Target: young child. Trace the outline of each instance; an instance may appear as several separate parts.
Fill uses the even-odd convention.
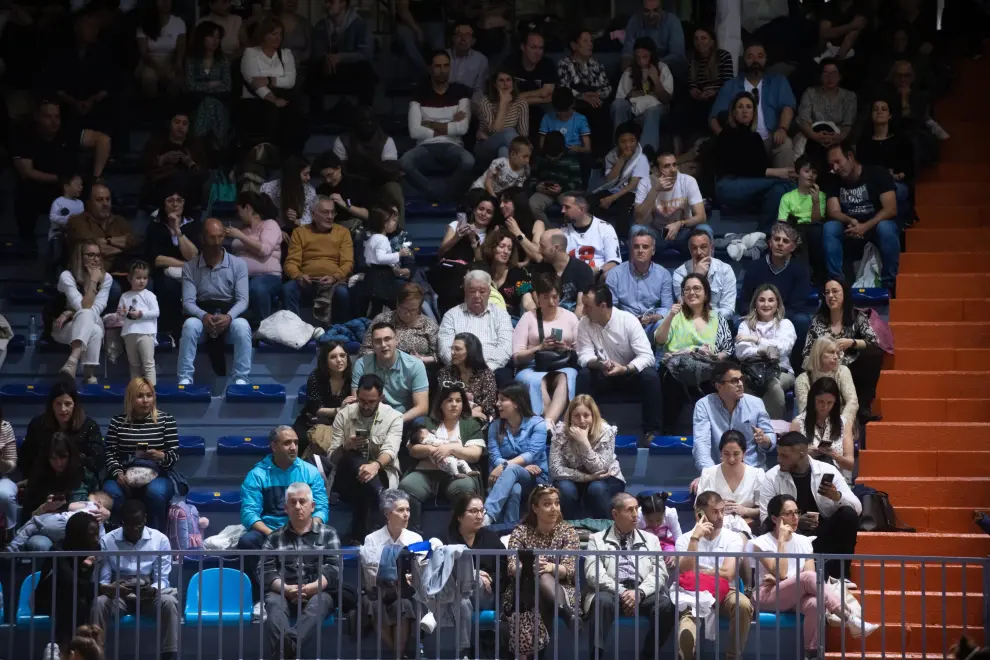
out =
[[[806,154],[795,160],[795,170],[798,175],[798,188],[784,194],[781,199],[778,212],[778,221],[794,223],[799,227],[814,222],[820,222],[826,220],[826,198],[816,183],[818,173],[812,161]]]
[[[457,459],[452,456],[447,456],[436,466],[445,473],[453,477],[468,476],[475,476],[479,473],[472,469],[468,463],[462,459]],[[414,426],[410,432],[410,445],[421,444],[437,447],[447,443],[439,438],[422,426]]]
[[[388,236],[396,231],[398,216],[394,209],[385,209],[376,207],[370,211],[367,223],[369,234],[363,241],[364,248],[363,253],[366,270],[364,275],[365,287],[370,299],[371,309],[370,314],[372,318],[382,311],[384,304],[394,304],[396,279],[409,279],[412,270],[402,261],[412,259],[412,252],[409,246],[401,244],[397,250]]]
[[[616,100],[625,100],[629,102],[633,117],[640,118],[651,108],[665,104],[669,105],[674,87],[674,79],[669,69],[663,62],[655,61],[654,46],[650,38],[638,38],[634,45],[634,63],[623,72],[616,90]]]
[[[574,153],[591,153],[591,132],[587,118],[574,110],[575,103],[573,92],[569,88],[558,86],[553,91],[551,102],[555,111],[554,115],[546,114],[542,117],[539,130],[540,140],[540,148],[544,148],[545,136],[551,132],[558,131],[564,135],[567,151]]]
[[[677,512],[674,508],[665,506],[669,493],[663,492],[662,493],[642,494],[637,497],[640,507],[639,529],[652,533],[659,538],[662,550],[666,552],[674,552],[676,540],[682,534]],[[675,557],[667,557],[665,561],[670,566],[675,561]]]
[[[117,312],[124,319],[121,333],[129,363],[131,378],[145,376],[152,384],[156,384],[156,367],[154,351],[156,343],[159,307],[156,295],[146,288],[150,274],[150,267],[146,262],[138,260],[132,263],[129,273],[130,291],[122,294]]]
[[[474,182],[472,189],[484,189],[489,195],[496,196],[508,188],[523,186],[530,175],[530,161],[532,154],[532,145],[526,137],[516,137],[511,141],[508,156],[496,158],[490,165],[485,173]]]
[[[69,219],[73,216],[83,213],[85,209],[84,203],[80,198],[83,188],[82,176],[76,173],[59,175],[58,181],[63,194],[52,202],[49,216],[50,224],[48,239],[52,262],[58,269],[64,257],[63,241],[65,229]]]
[[[95,516],[100,523],[100,536],[103,537],[104,533],[102,522],[109,518],[113,503],[112,499],[106,492],[98,491],[90,494],[86,501],[69,503],[62,511],[52,511],[35,515],[19,530],[6,549],[10,552],[17,552],[21,550],[28,539],[33,536],[40,535],[47,537],[57,545],[64,539],[66,524],[69,517],[81,511],[87,512]],[[58,501],[49,499],[51,504]]]

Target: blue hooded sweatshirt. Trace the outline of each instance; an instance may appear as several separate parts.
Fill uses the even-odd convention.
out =
[[[300,482],[308,484],[312,490],[315,508],[313,516],[320,518],[325,523],[329,523],[329,506],[324,480],[315,466],[297,457],[288,470],[281,469],[274,463],[272,455],[268,455],[256,465],[247,475],[241,487],[241,524],[247,529],[260,520],[272,530],[278,529],[286,524],[288,520],[284,506],[286,489],[293,483]]]

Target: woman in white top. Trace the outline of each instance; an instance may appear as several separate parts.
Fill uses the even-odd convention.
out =
[[[398,546],[402,548],[423,541],[422,536],[407,529],[410,515],[409,495],[398,489],[389,489],[382,492],[380,497],[381,509],[386,519],[386,526],[366,536],[360,552],[364,583],[363,587],[373,598],[370,609],[371,615],[375,620],[383,643],[393,653],[398,649],[404,649],[410,632],[410,623],[415,617],[415,609],[410,599],[402,597],[396,585],[376,585],[383,551],[388,546]],[[406,576],[398,575],[398,580],[404,583]],[[417,561],[421,561],[417,554]]]
[[[809,441],[809,454],[815,459],[832,464],[839,469],[847,483],[852,485],[852,471],[855,463],[853,437],[849,426],[841,414],[839,403],[840,399],[839,386],[833,378],[826,376],[816,380],[810,389],[809,396],[813,404],[793,420],[790,430],[802,433]]]
[[[719,443],[721,460],[720,464],[703,469],[698,483],[697,492],[702,493],[709,491],[717,492],[725,504],[724,513],[726,517],[722,525],[739,532],[749,534],[751,525],[759,520],[759,497],[765,474],[763,470],[746,464],[744,460],[746,445],[746,438],[740,431],[730,429],[723,434]],[[743,524],[733,524],[740,521],[730,519],[731,515],[739,518]]]
[[[178,94],[184,80],[184,62],[186,46],[186,25],[182,19],[171,14],[173,0],[156,0],[146,8],[136,35],[140,60],[136,73],[145,95],[149,98],[156,98],[161,90],[170,95]]]
[[[827,376],[833,378],[839,386],[841,413],[847,427],[851,429],[857,418],[859,405],[858,397],[849,367],[841,364],[841,354],[835,341],[829,337],[821,337],[816,339],[810,350],[809,355],[804,365],[805,371],[795,379],[795,413],[799,414],[805,410],[811,385],[820,378]]]
[[[738,359],[743,360],[777,356],[781,373],[768,384],[767,390],[762,398],[768,414],[773,419],[782,419],[785,413],[785,392],[794,386],[795,378],[789,360],[791,351],[796,341],[796,333],[792,322],[785,318],[784,306],[778,289],[772,284],[763,284],[756,288],[750,304],[750,312],[740,323],[735,341],[735,352]]]
[[[100,363],[100,354],[104,333],[102,314],[107,305],[113,278],[104,271],[102,254],[99,245],[93,240],[83,240],[76,245],[70,260],[70,269],[62,272],[56,289],[66,297],[66,310],[52,321],[51,335],[56,342],[70,345],[72,352],[60,370],[74,379],[81,356],[83,361],[86,384],[97,383],[95,372]]]
[[[241,71],[243,82],[239,132],[252,144],[270,141],[280,148],[282,153],[300,153],[308,135],[305,125],[305,120],[300,108],[295,59],[290,49],[281,47],[285,28],[279,19],[269,15],[261,19],[255,31],[255,45],[245,49],[241,61]]]

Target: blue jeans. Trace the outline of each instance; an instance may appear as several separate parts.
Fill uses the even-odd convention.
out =
[[[130,495],[126,496],[117,481],[109,479],[103,483],[103,490],[113,498],[113,506],[112,513],[116,519],[119,515],[120,509],[125,499],[139,499],[143,501],[146,507],[148,526],[163,533],[167,533],[168,513],[168,507],[174,494],[174,485],[171,479],[166,476],[158,476],[144,488],[130,489]]]
[[[252,332],[250,326],[244,318],[237,318],[232,321],[225,336],[226,342],[234,346],[233,379],[249,379],[252,365]],[[178,370],[177,376],[180,381],[184,379],[193,380],[197,347],[205,341],[203,322],[199,318],[189,317],[183,324],[179,347]]]
[[[40,534],[36,534],[28,538],[24,543],[22,550],[26,552],[50,552],[54,547],[54,542],[46,536]]]
[[[738,211],[758,211],[760,216],[759,230],[769,235],[769,229],[777,220],[781,196],[795,187],[794,183],[780,179],[765,177],[760,178],[750,177],[725,177],[716,180],[716,196],[720,203]]]
[[[658,229],[651,226],[638,224],[634,225],[630,228],[630,239],[639,230],[646,229],[652,232],[655,238],[655,248],[654,261],[659,264],[662,253],[668,250],[675,250],[684,255],[689,255],[688,240],[691,233],[698,229],[706,231],[714,242],[714,233],[712,228],[707,222],[690,227],[682,227],[678,232],[675,238],[671,240],[665,239],[666,233],[664,229]]]
[[[312,303],[316,290],[315,286],[305,287],[293,280],[284,283],[281,288],[284,309],[299,316],[301,303],[308,305]],[[347,286],[342,285],[335,288],[332,297],[331,319],[334,324],[345,323],[351,319],[350,308],[350,294]]]
[[[429,200],[445,200],[457,198],[465,192],[473,179],[473,170],[475,163],[475,157],[461,145],[446,141],[418,145],[405,153],[399,160],[400,167],[405,174],[408,183],[424,197]]]
[[[260,274],[250,277],[249,282],[249,307],[256,316],[259,322],[269,317],[272,313],[272,308],[282,289],[281,275],[269,274]]]
[[[533,410],[536,415],[542,415],[544,410],[543,404],[542,383],[548,372],[537,372],[531,366],[516,373],[515,380],[528,388]],[[568,390],[568,400],[573,397],[576,391],[576,386],[577,370],[573,368],[566,368],[557,370],[566,377]]]
[[[913,206],[910,200],[910,187],[903,181],[895,181],[895,191],[897,207],[897,222],[903,227],[909,225],[913,219]]]
[[[879,249],[881,261],[881,281],[884,287],[890,288],[894,286],[899,267],[900,243],[900,233],[896,220],[885,220],[880,222],[864,236],[865,240],[873,243]],[[829,220],[823,227],[823,239],[827,268],[829,277],[843,278],[845,224],[835,220]]]
[[[507,157],[509,152],[509,146],[512,140],[519,136],[516,128],[506,128],[495,133],[491,136],[479,142],[475,146],[475,154],[476,162],[487,167],[495,158],[502,157]]]
[[[523,466],[513,463],[507,463],[502,473],[491,488],[485,503],[486,512],[494,523],[514,524],[519,521],[523,490],[527,490],[540,481],[545,481],[546,477],[542,474],[538,477],[533,477]]]
[[[404,24],[398,24],[395,29],[395,36],[400,43],[403,52],[422,73],[429,73],[429,64],[423,56],[423,46],[430,52],[444,48],[445,42],[444,24],[440,22],[418,21],[417,23],[424,35],[424,41],[422,45],[418,43],[411,28]]]
[[[800,374],[803,370],[802,357],[808,330],[811,320],[811,315],[801,312],[793,312],[787,311],[786,318],[791,321],[796,333],[796,340],[791,355],[790,360],[791,366],[795,374]]]
[[[624,491],[625,483],[616,477],[609,478],[587,482],[579,482],[563,479],[554,481],[554,486],[559,490],[561,511],[565,520],[576,520],[583,517],[603,519],[610,519],[612,507],[611,499],[617,494]]]
[[[0,478],[0,507],[6,517],[6,523],[7,529],[14,529],[17,525],[18,520],[17,487],[16,483],[7,478]]]
[[[659,151],[660,122],[665,113],[665,105],[656,105],[646,111],[640,119],[642,126],[642,132],[639,143],[643,146],[652,146],[655,152]],[[632,107],[629,101],[625,99],[618,99],[612,102],[610,109],[613,131],[620,125],[633,119]]]

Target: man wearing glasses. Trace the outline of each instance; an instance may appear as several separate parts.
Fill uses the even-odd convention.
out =
[[[398,349],[395,327],[390,322],[378,322],[371,326],[371,340],[373,352],[356,360],[352,370],[352,387],[356,390],[361,379],[365,374],[373,374],[379,377],[384,384],[384,402],[401,414],[404,423],[408,423],[428,413],[429,409],[429,383],[423,361]]]

